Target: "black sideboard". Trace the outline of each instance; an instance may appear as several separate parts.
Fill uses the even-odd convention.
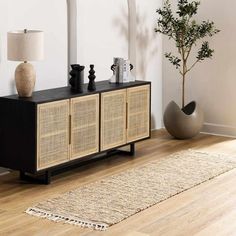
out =
[[[20,171],[20,175],[22,179],[34,178],[43,176],[43,180],[46,184],[50,184],[50,178],[51,174],[78,164],[95,158],[99,154],[110,155],[114,153],[121,147],[130,145],[130,155],[134,155],[135,148],[134,146],[135,142],[150,138],[151,100],[151,83],[144,81],[138,81],[122,84],[111,84],[107,81],[101,81],[96,83],[96,91],[88,92],[86,83],[82,93],[75,93],[71,91],[70,87],[64,87],[34,92],[32,98],[19,98],[17,94],[0,98],[0,108],[1,112],[0,121],[0,145],[1,149],[0,162],[0,166]]]

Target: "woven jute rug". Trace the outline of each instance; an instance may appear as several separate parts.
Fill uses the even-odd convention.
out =
[[[53,198],[37,204],[33,207],[27,209],[25,212],[31,215],[48,219],[56,222],[60,222],[92,228],[98,230],[104,230],[111,226],[145,209],[188,189],[232,169],[236,167],[236,158],[221,154],[214,154],[197,151],[189,150],[171,155],[151,162],[139,167],[114,175],[65,193],[56,198]]]

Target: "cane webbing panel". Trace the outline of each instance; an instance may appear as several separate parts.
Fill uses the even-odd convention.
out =
[[[101,95],[101,151],[106,150],[126,143],[126,89],[116,91],[103,93]]]
[[[150,121],[150,85],[144,85],[146,86],[141,86],[127,89],[128,118],[127,131],[127,142],[131,142],[140,139],[147,137],[149,137]]]
[[[99,94],[87,96],[71,99],[71,119],[72,117],[71,124],[71,159],[73,159],[88,155],[95,153],[99,151]]]
[[[64,100],[57,102],[52,102],[38,105],[37,124],[37,169],[39,170],[65,162],[69,160],[69,100]]]

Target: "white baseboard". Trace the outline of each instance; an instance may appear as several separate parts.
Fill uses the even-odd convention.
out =
[[[205,123],[203,126],[202,132],[201,133],[211,134],[213,135],[224,136],[229,137],[236,138],[236,127],[232,126],[223,125],[210,123]]]
[[[201,131],[201,133],[206,134],[221,136],[233,138],[236,138],[236,127],[232,126],[221,125],[217,124],[209,123],[204,123],[203,127]],[[158,129],[152,129],[152,131],[156,130],[160,130]],[[165,129],[165,127],[161,128],[159,129]]]
[[[9,173],[9,170],[4,168],[0,167],[0,176],[4,175]]]

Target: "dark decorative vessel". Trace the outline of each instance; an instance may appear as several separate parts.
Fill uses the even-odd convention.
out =
[[[69,81],[69,82],[71,86],[71,90],[74,92],[79,92],[79,93],[83,92],[84,76],[84,69],[85,67],[78,64],[74,64],[72,65],[71,66],[72,70],[70,72],[71,77]]]
[[[95,91],[96,89],[95,81],[94,81],[96,77],[95,74],[94,65],[90,65],[90,69],[88,79],[89,77],[88,91]]]

